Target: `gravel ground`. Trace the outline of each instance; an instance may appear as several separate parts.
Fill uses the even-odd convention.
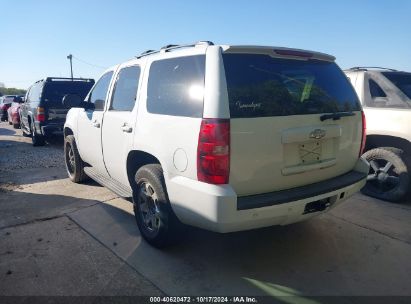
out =
[[[61,137],[51,138],[49,143],[42,147],[33,147],[31,143],[31,138],[23,137],[21,129],[13,129],[9,127],[7,122],[0,122],[0,135],[2,139],[0,142],[0,174],[7,174],[8,171],[12,171],[18,169],[22,169],[64,167],[63,145],[63,141]],[[13,149],[13,153],[9,153],[9,149]]]

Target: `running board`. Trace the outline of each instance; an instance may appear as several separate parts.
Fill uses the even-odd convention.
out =
[[[125,186],[121,184],[115,180],[107,176],[105,176],[97,172],[96,171],[96,170],[91,167],[86,167],[85,166],[84,171],[87,175],[98,183],[102,185],[118,195],[125,198],[132,197],[132,189],[129,187]]]

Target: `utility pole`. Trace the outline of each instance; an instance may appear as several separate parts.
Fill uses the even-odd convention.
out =
[[[73,79],[73,75],[72,60],[72,56],[73,58],[72,54],[70,54],[67,56],[67,60],[68,59],[70,60],[70,64],[71,76],[72,81]]]

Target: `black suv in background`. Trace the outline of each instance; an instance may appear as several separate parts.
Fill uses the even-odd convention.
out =
[[[20,115],[21,128],[24,136],[31,136],[33,145],[38,146],[44,145],[46,137],[51,134],[62,133],[67,113],[69,109],[64,106],[62,102],[63,97],[67,94],[74,94],[79,95],[83,100],[91,88],[94,84],[94,79],[70,78],[63,78],[50,77],[36,82],[27,90],[25,101],[22,105]]]

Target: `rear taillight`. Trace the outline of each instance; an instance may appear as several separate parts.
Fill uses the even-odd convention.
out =
[[[43,107],[37,107],[37,109],[36,120],[40,122],[44,122],[45,120],[45,111]]]
[[[362,155],[365,148],[366,142],[366,118],[364,113],[362,110],[361,114],[362,118],[362,134],[361,145],[359,155],[360,156]]]
[[[230,160],[230,119],[203,119],[201,125],[198,142],[197,157],[197,174],[198,180],[204,182],[212,184],[227,184],[229,180]]]

